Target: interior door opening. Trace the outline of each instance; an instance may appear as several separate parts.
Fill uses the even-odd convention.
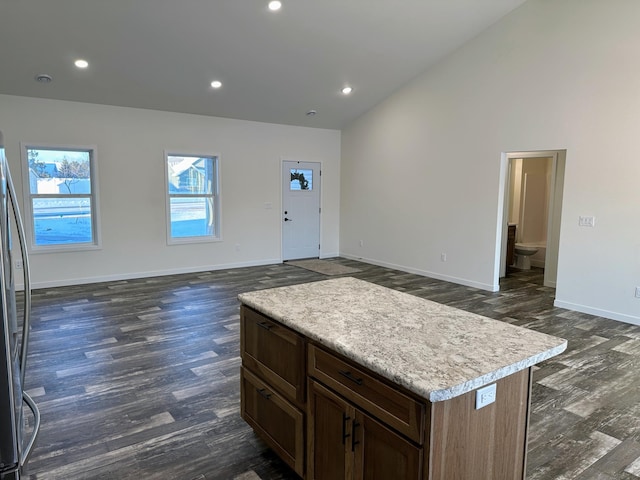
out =
[[[566,154],[565,150],[511,152],[503,154],[501,173],[502,177],[502,201],[500,214],[501,222],[500,243],[496,249],[499,256],[496,260],[496,271],[501,278],[507,275],[507,267],[525,269],[532,265],[544,268],[544,285],[555,288],[557,283],[557,272],[559,252],[560,224]],[[494,279],[499,286],[498,274]],[[513,264],[506,264],[512,260]],[[514,248],[516,253],[512,256]]]

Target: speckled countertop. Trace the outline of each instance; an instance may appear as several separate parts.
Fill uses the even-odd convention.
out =
[[[433,402],[447,400],[512,374],[563,352],[568,344],[565,340],[447,306],[354,278],[345,277],[336,279],[245,293],[238,295],[241,302],[286,325],[315,341],[342,354],[388,379]]]

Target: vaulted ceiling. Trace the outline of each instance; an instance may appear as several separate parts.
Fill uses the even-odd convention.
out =
[[[270,11],[265,0],[0,0],[0,93],[5,94],[134,107],[339,130],[526,0],[283,0],[280,11]],[[73,65],[78,58],[89,62],[88,68],[80,69]],[[53,80],[48,83],[34,80],[39,75],[47,75]],[[348,96],[340,92],[345,85],[354,88]],[[210,82],[221,81],[223,86],[214,90]]]

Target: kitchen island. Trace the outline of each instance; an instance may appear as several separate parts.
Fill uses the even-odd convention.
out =
[[[273,450],[302,477],[312,479],[358,478],[437,479],[523,479],[525,474],[526,446],[532,366],[565,350],[565,340],[470,313],[350,277],[241,294],[242,416]]]

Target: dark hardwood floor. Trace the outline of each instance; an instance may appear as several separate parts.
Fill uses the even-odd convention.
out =
[[[32,341],[27,376],[27,389],[39,404],[43,421],[41,433],[25,477],[32,480],[61,479],[198,479],[288,479],[297,478],[263,444],[239,417],[239,306],[236,295],[245,291],[326,279],[324,275],[285,264],[59,288],[34,291]],[[487,316],[569,339],[568,351],[540,365],[535,371],[528,457],[528,479],[640,479],[640,327],[552,307],[554,290],[542,286],[542,270],[513,273],[503,281],[500,293],[493,293],[348,260],[332,260],[362,270],[352,276]]]

